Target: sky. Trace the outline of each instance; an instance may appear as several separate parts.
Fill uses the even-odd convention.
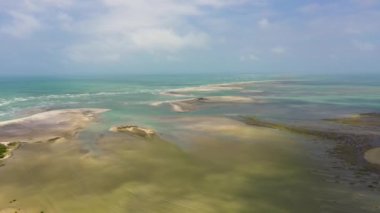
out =
[[[317,1],[297,0],[131,0],[0,0],[0,74],[11,75],[49,74],[138,73],[200,73],[207,72],[256,73],[294,72],[309,73],[380,73],[380,0],[321,0]]]

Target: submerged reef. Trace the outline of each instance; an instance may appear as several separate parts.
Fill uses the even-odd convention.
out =
[[[348,132],[333,128],[329,129],[324,128],[299,126],[272,122],[260,120],[258,118],[250,116],[240,116],[237,119],[249,125],[260,127],[277,129],[282,131],[286,131],[297,134],[301,134],[306,136],[315,137],[317,141],[328,142],[331,148],[326,149],[327,154],[338,160],[333,167],[331,164],[335,179],[328,181],[341,182],[346,182],[352,185],[363,185],[375,190],[379,187],[380,175],[380,150],[377,143],[380,139],[380,134],[374,134],[364,133],[360,131],[356,132],[352,130]],[[345,177],[343,181],[341,176],[347,176],[344,171],[350,170],[354,174],[349,178]],[[338,170],[342,170],[344,172],[339,173]],[[330,176],[332,174],[325,174],[326,176]]]
[[[274,123],[260,120],[254,117],[239,117],[239,121],[240,120],[247,124],[262,127],[271,128],[293,132],[294,133],[308,135],[317,137],[321,139],[330,140],[338,142],[335,147],[334,150],[335,155],[339,156],[351,164],[358,164],[367,165],[363,161],[364,153],[373,147],[371,141],[373,141],[374,137],[373,135],[369,135],[356,133],[350,133],[341,131],[320,129],[313,129],[305,127],[301,127],[283,124],[278,123]]]

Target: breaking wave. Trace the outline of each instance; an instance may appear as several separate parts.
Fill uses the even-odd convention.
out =
[[[19,97],[12,98],[6,99],[1,99],[0,97],[0,107],[9,105],[22,102],[33,101],[48,101],[64,99],[86,98],[88,97],[109,96],[126,95],[130,94],[143,93],[150,93],[154,94],[162,91],[156,90],[150,90],[146,89],[146,90],[133,91],[123,92],[106,92],[90,93],[68,94],[61,94],[37,96]]]

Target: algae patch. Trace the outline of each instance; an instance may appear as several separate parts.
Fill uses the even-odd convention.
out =
[[[5,145],[1,144],[0,145],[0,159],[3,159],[5,156],[7,152],[7,147]]]
[[[18,142],[4,142],[0,143],[0,160],[4,160],[8,158],[12,155],[12,152],[20,146],[20,143]]]

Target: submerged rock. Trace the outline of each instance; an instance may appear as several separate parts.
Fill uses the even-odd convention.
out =
[[[152,137],[156,135],[156,133],[153,129],[145,128],[134,125],[123,125],[121,126],[115,126],[110,128],[110,131],[113,132],[122,132],[131,133],[131,134],[143,137]]]

